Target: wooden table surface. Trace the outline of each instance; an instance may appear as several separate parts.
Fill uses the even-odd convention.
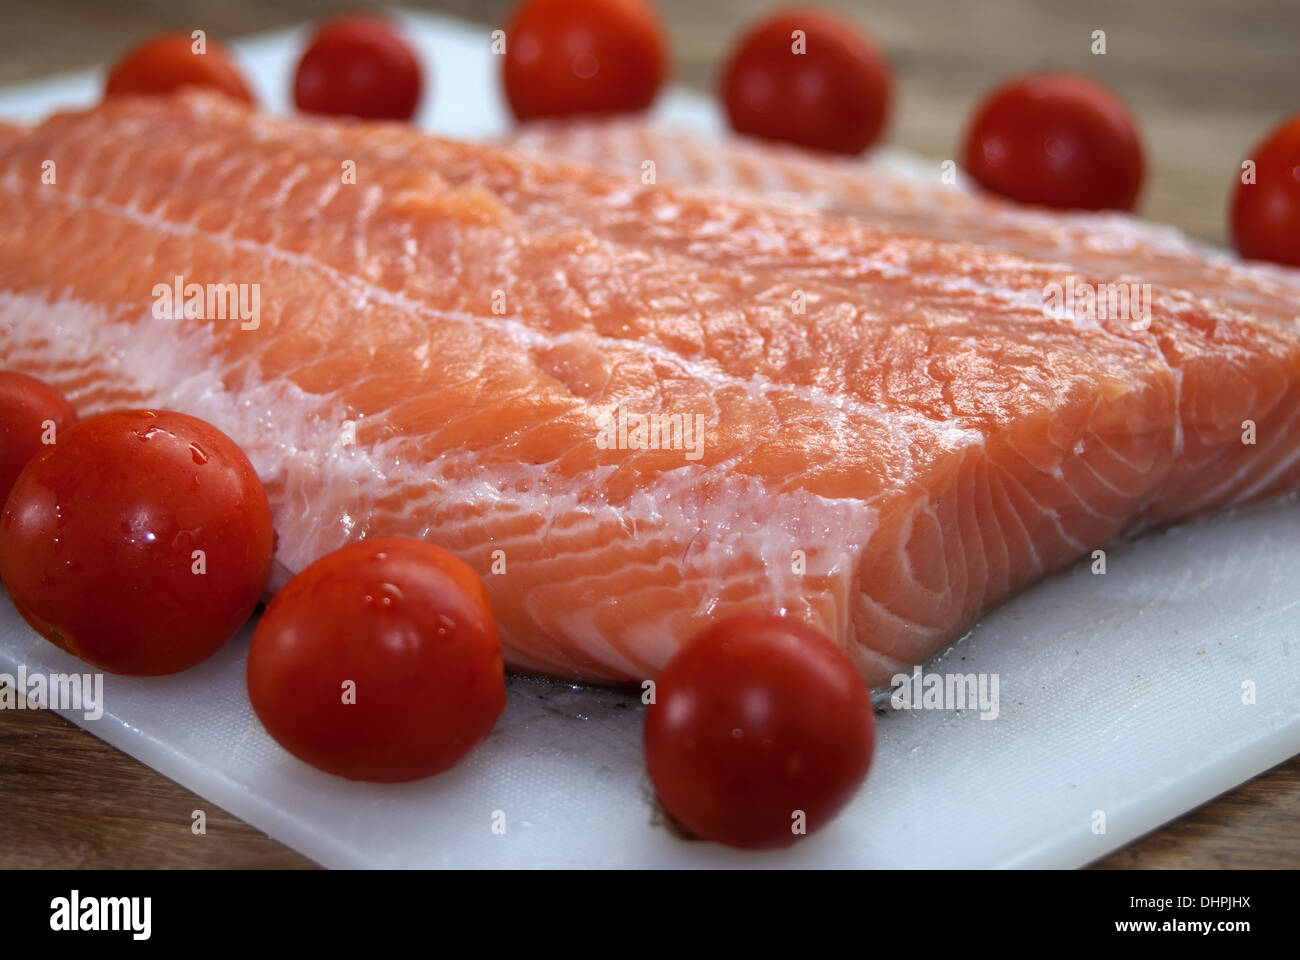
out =
[[[1141,212],[1211,241],[1223,241],[1225,203],[1242,155],[1279,119],[1300,108],[1300,61],[1293,49],[1300,32],[1300,6],[1288,0],[1110,0],[1081,4],[1059,0],[911,0],[896,4],[823,0],[869,28],[889,56],[899,85],[889,139],[929,156],[949,157],[978,96],[1004,76],[1049,68],[1089,72],[1118,91],[1138,115],[1148,151],[1148,177]],[[0,716],[0,867],[306,867],[309,861],[50,712],[6,712]],[[203,27],[216,37],[255,32],[372,5],[361,0],[154,0],[132,3],[97,0],[0,0],[0,85],[103,62],[154,31]],[[1100,867],[1300,867],[1300,761],[1298,756],[1097,863]],[[774,5],[740,0],[658,0],[671,36],[675,81],[711,90],[721,61],[740,27]],[[509,0],[447,0],[441,3],[412,3],[497,25]],[[195,836],[189,828],[194,810],[207,812],[207,835]],[[1106,31],[1107,54],[1090,53],[1093,30]]]

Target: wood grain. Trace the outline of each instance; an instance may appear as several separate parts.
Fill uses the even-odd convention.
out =
[[[59,716],[45,711],[5,711],[0,719],[0,868],[170,868],[311,867],[313,863]],[[206,814],[206,833],[198,836],[191,830],[196,809]]]
[[[934,158],[952,156],[971,107],[983,92],[1007,75],[1045,69],[1085,71],[1115,88],[1135,110],[1144,133],[1150,165],[1142,213],[1209,240],[1223,241],[1225,203],[1242,155],[1270,126],[1300,106],[1300,62],[1293,50],[1300,29],[1300,6],[1287,0],[1145,0],[1101,0],[1087,4],[1025,0],[915,0],[894,4],[822,0],[870,29],[891,60],[899,86],[889,139]],[[311,862],[50,712],[7,712],[0,716],[0,867],[307,867]],[[103,63],[152,32],[201,28],[218,37],[250,33],[371,5],[367,0],[143,0],[45,0],[38,4],[0,0],[0,84]],[[1098,868],[1300,867],[1300,756],[1100,861]],[[675,81],[710,90],[722,61],[742,26],[771,5],[735,0],[659,0],[671,36]],[[451,0],[425,5],[494,26],[502,22],[510,0]],[[1096,29],[1106,30],[1107,54],[1095,57],[1089,50]],[[191,833],[191,814],[199,808],[207,812],[206,836]]]
[[[1300,756],[1283,764],[1118,851],[1094,865],[1100,868],[1290,868],[1300,868]]]

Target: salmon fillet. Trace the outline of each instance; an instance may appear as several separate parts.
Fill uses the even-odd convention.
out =
[[[621,176],[641,178],[646,161],[654,162],[656,182],[699,193],[701,188],[723,189],[730,196],[749,196],[832,212],[880,227],[955,242],[974,242],[1088,271],[1116,282],[1134,279],[1179,287],[1253,311],[1278,312],[1278,294],[1290,299],[1280,315],[1293,316],[1297,274],[1261,264],[1247,265],[1192,244],[1176,230],[1113,213],[1063,213],[1019,205],[977,190],[954,168],[955,183],[943,184],[941,161],[904,161],[881,150],[866,162],[810,152],[798,148],[731,137],[701,141],[699,135],[651,126],[636,120],[555,120],[529,123],[509,138],[509,145],[531,154],[584,163]]]
[[[272,117],[196,93],[167,100],[121,99],[29,129],[0,129],[0,364],[52,381],[84,412],[128,405],[168,406],[209,420],[244,446],[269,491],[277,534],[275,587],[321,554],[362,536],[428,537],[457,553],[484,575],[511,667],[581,680],[634,682],[653,677],[682,642],[714,619],[743,612],[788,612],[841,642],[872,686],[936,653],[993,604],[1117,535],[1300,487],[1300,353],[1294,273],[1210,259],[1123,218],[1108,224],[1005,212],[987,223],[962,199],[949,209],[920,195],[903,209],[846,188],[815,201],[631,178],[506,148],[450,142],[400,127]],[[1044,289],[1069,275],[1110,283],[1119,271],[1152,280],[1149,325],[1044,312]],[[183,283],[256,285],[261,312],[252,325],[231,317],[158,315],[158,289]],[[784,155],[755,152],[756,176],[779,176]],[[1243,443],[1243,420],[1253,421],[1256,443]]]

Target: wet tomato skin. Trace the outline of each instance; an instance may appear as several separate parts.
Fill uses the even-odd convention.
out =
[[[508,103],[515,117],[522,121],[539,117],[643,110],[653,102],[666,72],[667,49],[662,26],[652,6],[643,0],[524,0],[514,8],[505,27],[506,48],[503,65],[503,83]]]
[[[1101,210],[1131,210],[1135,205],[1144,175],[1143,151],[1136,126],[1126,106],[1106,88],[1087,77],[1073,74],[1041,74],[1014,79],[997,88],[979,105],[965,139],[963,161],[966,171],[985,189],[1023,203],[1062,209]]]
[[[44,637],[89,663],[110,672],[140,675],[172,674],[203,661],[228,641],[254,610],[269,574],[272,548],[271,516],[266,494],[246,456],[230,438],[206,422],[172,411],[134,410],[99,414],[68,428],[54,447],[36,457],[21,473],[0,516],[0,574],[18,611]]]
[[[269,734],[289,752],[318,769],[353,780],[393,782],[421,779],[451,768],[488,735],[505,707],[503,662],[497,632],[483,584],[468,565],[436,545],[415,539],[381,538],[351,544],[314,562],[292,580],[270,603],[255,632],[247,666],[248,691],[253,708]]]
[[[824,11],[795,9],[782,11],[760,22],[741,38],[723,72],[721,90],[731,127],[739,133],[852,156],[862,152],[879,138],[888,116],[892,90],[888,64],[866,36],[847,23]]]
[[[408,121],[414,116],[421,97],[423,79],[419,61],[407,43],[381,16],[344,16],[327,22],[317,31],[300,61],[295,75],[293,92],[296,108],[305,113],[350,116],[371,119]]]
[[[1238,176],[1230,211],[1230,226],[1235,247],[1243,257],[1272,261],[1293,266],[1300,266],[1300,114],[1295,114],[1279,125],[1260,143],[1256,145],[1247,159],[1255,161],[1254,183],[1246,183]]]
[[[41,380],[13,371],[0,371],[0,507],[2,507],[18,475],[28,462],[51,445],[46,443],[47,438],[56,441],[77,419],[75,410],[62,394]]]
[[[868,691],[847,656],[824,635],[789,618],[741,616],[722,621],[688,642],[673,658],[657,680],[655,702],[647,707],[644,734],[648,773],[665,808],[677,822],[701,838],[743,848],[787,847],[798,840],[795,811],[804,811],[808,834],[825,825],[850,799],[868,772],[874,748],[875,723]]]
[[[106,81],[105,97],[125,95],[155,95],[168,94],[187,86],[195,86],[219,92],[237,101],[253,104],[254,100],[244,79],[228,53],[211,39],[205,41],[205,53],[194,53],[194,39],[189,34],[162,34],[134,48],[113,66]]]

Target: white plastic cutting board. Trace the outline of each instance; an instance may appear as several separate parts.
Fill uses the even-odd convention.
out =
[[[210,661],[181,675],[157,679],[105,678],[106,713],[95,722],[67,714],[90,731],[324,865],[338,867],[558,867],[817,866],[850,867],[1077,866],[1087,863],[1300,751],[1300,505],[1270,505],[1154,536],[1110,553],[1103,577],[1083,564],[1050,579],[993,614],[931,669],[1000,675],[1000,717],[983,721],[976,712],[889,711],[880,716],[878,754],[866,786],[838,821],[784,853],[749,854],[676,838],[658,820],[642,768],[640,700],[629,694],[512,678],[508,710],[487,742],[459,768],[427,781],[399,786],[356,785],[315,771],[278,749],[253,718],[242,680],[249,630]],[[417,120],[425,128],[463,137],[496,136],[508,128],[487,28],[421,14],[403,18],[433,76],[433,93]],[[304,31],[295,29],[233,43],[263,103],[282,110]],[[102,76],[87,72],[0,91],[0,118],[26,121],[97,100]],[[4,599],[0,604],[0,671],[80,672],[83,665],[33,634]],[[659,109],[673,125],[712,130],[720,123],[707,97],[671,89]],[[1244,684],[1254,685],[1254,703],[1243,703]],[[504,813],[505,834],[492,832]]]

